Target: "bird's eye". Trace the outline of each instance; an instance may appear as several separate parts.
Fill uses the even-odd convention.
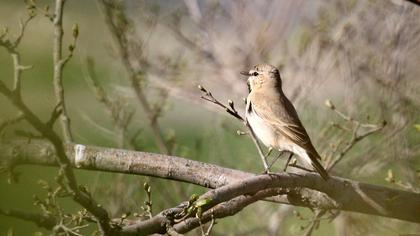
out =
[[[258,72],[253,72],[252,75],[254,76],[258,76]]]

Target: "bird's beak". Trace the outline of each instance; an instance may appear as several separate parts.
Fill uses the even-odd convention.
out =
[[[240,74],[242,75],[249,76],[249,74],[250,76],[249,71],[241,71]]]

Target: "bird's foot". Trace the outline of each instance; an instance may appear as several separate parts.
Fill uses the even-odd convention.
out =
[[[274,148],[270,147],[269,146],[267,154],[265,156],[267,159],[269,157],[273,149]]]
[[[287,160],[284,168],[283,171],[286,172],[287,168],[288,167],[292,157],[293,157],[294,154],[291,152]]]
[[[271,173],[270,168],[266,167],[268,168],[264,168],[266,169],[261,173],[264,174],[271,174],[272,172]]]

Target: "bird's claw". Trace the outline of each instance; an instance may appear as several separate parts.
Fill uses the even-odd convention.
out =
[[[271,174],[271,172],[269,168],[265,168],[265,169],[262,174]]]

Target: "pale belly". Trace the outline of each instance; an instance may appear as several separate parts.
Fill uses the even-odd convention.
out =
[[[311,163],[311,162],[305,150],[299,146],[291,142],[283,136],[280,132],[276,132],[275,128],[272,127],[266,123],[263,119],[258,116],[253,112],[249,112],[251,113],[246,113],[246,117],[254,133],[257,137],[265,146],[270,147],[276,149],[280,151],[288,151],[296,154],[300,162],[306,166]]]
[[[279,148],[276,144],[277,136],[278,136],[273,128],[268,125],[258,116],[253,112],[251,112],[246,114],[246,117],[254,133],[257,137],[264,145],[268,147]]]

